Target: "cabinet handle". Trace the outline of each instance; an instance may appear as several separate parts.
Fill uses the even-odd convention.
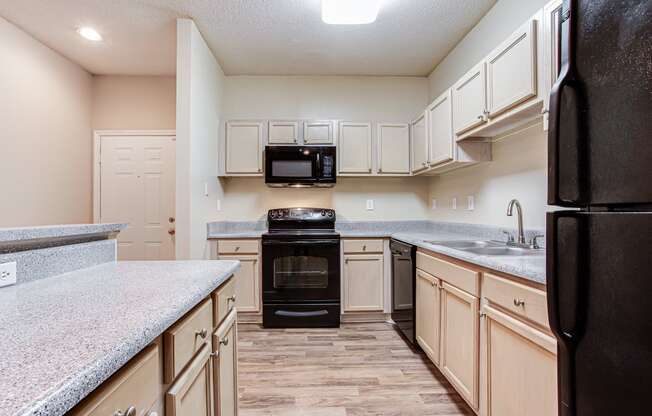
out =
[[[431,281],[431,285],[434,287],[438,286],[437,285],[437,282],[433,281],[432,283]]]
[[[235,302],[236,300],[236,296],[235,294],[227,298],[227,303],[231,302]]]
[[[516,307],[520,307],[525,305],[525,301],[521,299],[516,299],[516,297],[513,301],[513,302]]]
[[[229,340],[227,336],[226,338],[223,338],[225,339],[219,341],[219,343],[225,346],[227,346],[229,342]]]
[[[477,119],[483,120],[484,119],[484,115],[481,115],[477,116]]]
[[[175,229],[169,229],[168,232],[169,235],[174,236],[176,232]]]
[[[240,247],[238,246],[236,246],[234,250],[235,252],[239,251]]]
[[[363,246],[362,250],[365,251],[366,251],[366,245],[363,245]]]
[[[136,416],[137,412],[135,407],[134,406],[130,406],[124,413],[122,410],[118,410],[114,412],[113,416]]]
[[[158,413],[156,411],[153,411],[149,412],[147,416],[158,416]]]
[[[208,332],[206,328],[202,328],[200,331],[196,331],[195,334],[197,336],[198,336],[203,339],[206,339]]]

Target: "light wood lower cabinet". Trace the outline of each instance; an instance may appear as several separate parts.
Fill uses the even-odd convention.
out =
[[[261,311],[260,304],[261,299],[260,280],[260,264],[258,255],[220,255],[220,259],[225,260],[240,260],[240,269],[234,273],[235,285],[235,305],[239,312],[259,313]]]
[[[213,388],[215,408],[214,416],[233,416],[237,415],[237,323],[237,312],[233,310],[216,331],[213,335],[213,377],[214,381]]]
[[[495,308],[484,305],[483,310],[482,337],[482,397],[481,416],[557,416],[557,371],[556,342],[553,337]]]
[[[416,270],[416,312],[415,330],[416,340],[426,354],[435,365],[439,366],[440,342],[440,311],[441,305],[440,280],[431,275],[420,270]]]
[[[474,409],[478,409],[479,362],[479,299],[449,284],[444,281],[442,285],[441,300],[441,346],[440,369],[461,395]]]
[[[344,312],[371,311],[383,311],[384,307],[384,269],[383,254],[344,254],[344,273],[343,280],[344,286],[343,295],[344,293],[343,306]]]
[[[211,353],[209,344],[204,344],[195,357],[174,382],[166,394],[166,416],[212,416],[212,393],[213,389],[212,384],[212,375],[210,369],[210,361]]]

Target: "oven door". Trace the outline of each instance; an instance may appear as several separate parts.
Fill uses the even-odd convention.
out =
[[[264,239],[262,243],[263,267],[263,303],[326,302],[339,302],[340,296],[340,240],[336,238],[308,238],[296,237],[294,238],[278,238]]]

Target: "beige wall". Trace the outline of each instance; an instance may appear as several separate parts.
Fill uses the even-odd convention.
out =
[[[177,138],[176,167],[177,171],[176,190],[176,214],[177,218],[176,253],[178,259],[193,259],[208,258],[206,234],[206,224],[213,219],[211,213],[215,213],[216,199],[222,195],[221,186],[217,179],[218,165],[218,144],[223,103],[224,73],[192,20],[186,19],[178,19],[177,25]],[[209,194],[205,195],[205,185]]]
[[[329,118],[356,121],[369,121],[408,122],[425,107],[428,99],[427,78],[408,77],[277,76],[230,76],[226,78],[224,119],[253,118]],[[316,206],[336,209],[340,218],[363,220],[390,219],[426,219],[429,213],[427,209],[428,178],[338,178],[338,185],[329,189],[272,189],[265,186],[263,178],[231,178],[222,181],[224,188],[222,211],[214,214],[215,220],[255,220],[261,218],[269,208],[292,206]],[[366,211],[366,199],[374,199],[375,211]]]
[[[515,219],[505,216],[505,210],[510,199],[518,198],[523,205],[525,226],[531,228],[542,228],[545,224],[547,181],[546,173],[547,151],[546,134],[541,130],[543,125],[539,124],[493,144],[493,161],[482,165],[450,173],[433,179],[430,188],[430,197],[437,199],[438,209],[430,211],[432,220],[479,223],[515,227]],[[548,0],[500,0],[432,72],[429,77],[429,90],[431,98],[437,97],[510,34],[545,4]],[[469,195],[475,196],[475,210],[466,212],[466,200]],[[450,209],[452,197],[457,197],[458,210]]]
[[[126,76],[94,75],[93,83],[92,126],[94,130],[106,129],[111,130],[175,130],[176,121],[176,77],[156,76]]]
[[[0,17],[0,97],[0,188],[4,194],[0,206],[0,227],[90,222],[92,218],[91,199],[91,112],[92,76],[80,67],[64,58],[10,23]]]

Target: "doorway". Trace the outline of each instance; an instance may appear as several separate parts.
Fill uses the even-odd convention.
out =
[[[118,260],[171,260],[175,258],[175,151],[176,133],[172,131],[95,131],[94,136],[94,165],[93,202],[94,222],[99,223],[127,223],[128,227],[117,236]]]

